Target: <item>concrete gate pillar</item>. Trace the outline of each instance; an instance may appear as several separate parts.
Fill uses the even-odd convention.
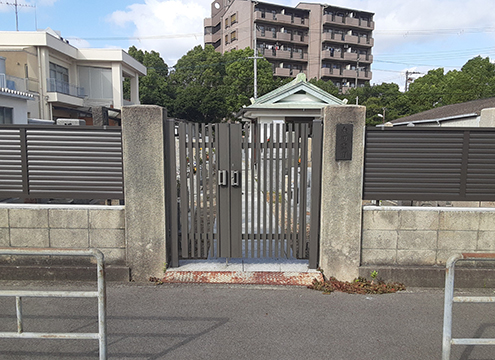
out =
[[[127,263],[131,270],[132,279],[138,281],[147,281],[150,276],[162,277],[166,259],[165,181],[164,142],[164,123],[166,119],[166,110],[158,106],[125,106],[122,110],[122,129],[125,211],[126,257]]]
[[[320,245],[320,256],[319,263],[326,277],[333,276],[340,280],[350,281],[359,276],[361,241],[362,198],[362,184],[364,157],[365,106],[329,106],[324,109],[324,124],[322,162],[322,181],[321,212]]]

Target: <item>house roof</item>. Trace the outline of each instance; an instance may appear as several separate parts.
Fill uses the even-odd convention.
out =
[[[456,120],[468,117],[476,117],[480,115],[481,111],[486,108],[495,108],[495,97],[490,98],[475,100],[467,102],[442,106],[409,116],[390,121],[394,126],[401,125],[406,125],[410,123],[439,122],[443,121]]]
[[[294,80],[256,99],[251,99],[252,104],[243,109],[240,114],[251,110],[272,109],[320,109],[329,105],[344,105],[343,101],[312,84],[306,81],[306,77],[304,73],[300,73]]]
[[[34,96],[32,94],[24,92],[13,90],[12,90],[8,88],[0,88],[0,95],[5,96],[12,97],[20,99],[30,100],[34,100]]]

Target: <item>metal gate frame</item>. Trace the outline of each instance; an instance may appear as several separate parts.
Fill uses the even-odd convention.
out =
[[[205,124],[179,122],[170,118],[165,123],[166,159],[167,248],[170,255],[169,264],[173,267],[179,266],[179,259],[206,258],[214,247],[216,257],[228,258],[237,257],[293,257],[309,259],[310,269],[318,266],[320,217],[322,138],[323,126],[321,121],[315,121],[311,124],[262,124],[239,123]],[[266,137],[269,131],[272,137],[262,140],[260,133]],[[311,168],[311,177],[307,173],[307,168]],[[311,150],[311,158],[307,157]]]

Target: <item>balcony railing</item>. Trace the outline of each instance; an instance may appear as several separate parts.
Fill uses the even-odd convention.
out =
[[[364,29],[370,30],[374,30],[374,21],[358,18],[345,17],[334,15],[327,14],[323,16],[323,23],[336,24],[340,25],[344,24],[351,27],[358,27]]]
[[[308,54],[306,53],[293,51],[283,50],[276,50],[275,48],[271,49],[259,48],[258,52],[268,58],[287,59],[297,60],[302,61],[307,61],[308,59]]]
[[[357,74],[357,70],[351,70],[340,68],[341,69],[335,68],[321,68],[321,77],[334,77],[351,79],[355,79]],[[358,80],[364,80],[368,81],[371,80],[372,72],[367,70],[366,71],[360,70],[359,73]]]
[[[255,11],[255,20],[258,20],[283,24],[289,24],[300,27],[308,28],[309,26],[308,21],[304,18],[296,16],[281,14],[274,14],[270,12]]]
[[[6,75],[4,74],[0,74],[0,88],[6,88]]]
[[[63,81],[57,80],[53,78],[49,78],[47,81],[47,92],[55,92],[82,98],[86,97],[85,91],[83,87],[79,87],[77,86]]]

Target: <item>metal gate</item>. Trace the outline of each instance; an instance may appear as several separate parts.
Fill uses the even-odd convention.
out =
[[[290,124],[265,124],[237,123],[205,124],[178,122],[169,119],[166,126],[166,157],[168,173],[167,203],[168,245],[171,256],[170,263],[173,268],[179,265],[179,259],[230,258],[286,258],[309,259],[310,268],[317,268],[318,250],[322,128],[321,122]]]

